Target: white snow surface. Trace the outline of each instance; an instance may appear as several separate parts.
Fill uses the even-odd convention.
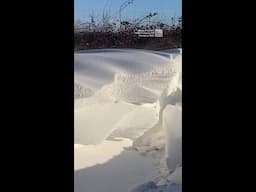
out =
[[[182,144],[182,137],[181,133],[182,129],[181,127],[182,125],[181,108],[182,107],[178,106],[167,105],[164,110],[163,113],[163,128],[165,129],[166,135],[166,151],[167,165],[170,170],[175,170],[177,166],[181,166],[182,162],[182,156],[181,152]]]
[[[74,151],[74,157],[76,161],[74,169],[78,170],[90,167],[95,165],[96,164],[102,164],[112,159],[113,158],[113,154],[117,155],[121,153],[124,149],[126,147],[128,147],[132,145],[132,141],[128,139],[120,138],[115,138],[115,140],[105,140],[100,144],[102,145],[86,145],[86,146],[79,144],[75,144]]]
[[[75,192],[87,191],[92,192],[129,192],[133,190],[140,191],[181,191],[181,91],[181,49],[160,51],[160,52],[131,49],[100,49],[81,51],[75,54],[75,88],[74,92],[75,102],[74,110],[75,126]],[[152,181],[156,186],[151,187],[147,183]],[[174,172],[170,175],[170,170]]]

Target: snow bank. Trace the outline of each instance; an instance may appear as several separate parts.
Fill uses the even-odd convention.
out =
[[[74,92],[75,100],[75,167],[75,192],[88,191],[93,192],[106,191],[117,192],[127,192],[133,189],[139,191],[181,191],[181,97],[182,93],[181,66],[181,50],[168,50],[161,52],[127,49],[104,49],[100,50],[91,50],[75,53],[75,88]],[[124,149],[132,145],[137,151],[128,151]],[[136,188],[141,182],[146,184]],[[170,175],[170,170],[174,172]],[[145,175],[150,176],[145,179]],[[122,139],[118,141],[117,137]]]

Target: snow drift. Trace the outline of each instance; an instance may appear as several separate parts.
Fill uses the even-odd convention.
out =
[[[87,51],[75,54],[75,133],[75,143],[80,144],[94,144],[98,143],[108,136],[111,132],[121,128],[127,132],[128,128],[127,124],[121,122],[127,121],[137,123],[131,118],[143,113],[143,119],[148,119],[148,123],[144,120],[139,126],[130,124],[130,131],[129,138],[134,138],[141,135],[141,132],[137,134],[131,129],[137,126],[137,130],[149,128],[158,121],[158,117],[155,108],[144,106],[138,106],[132,104],[142,104],[155,103],[158,99],[163,91],[169,83],[174,72],[174,62],[164,55],[150,51],[134,50],[119,50],[111,50],[101,50]],[[120,126],[121,123],[127,127]],[[87,98],[93,95],[93,98]]]
[[[110,162],[112,169],[116,158],[125,159],[122,163],[126,169],[129,164],[134,164],[135,158],[143,166],[143,159],[136,156],[140,154],[150,160],[147,165],[152,162],[151,166],[155,168],[151,171],[150,178],[147,178],[149,182],[141,186],[137,186],[146,181],[142,179],[131,180],[127,183],[122,181],[122,175],[115,175],[125,188],[121,191],[181,191],[181,97],[182,93],[181,70],[181,49],[161,51],[162,52],[130,49],[103,49],[99,50],[88,50],[75,53],[75,88],[74,92],[75,100],[75,166],[76,171],[75,178],[75,191],[79,192],[89,188],[91,192],[97,192],[97,189],[108,191],[105,187],[111,183],[111,180],[101,183],[90,183],[88,172],[90,166],[92,171],[94,165],[99,164],[106,165],[106,172],[110,171],[107,166]],[[149,168],[141,166],[131,170],[130,177],[143,176],[143,173],[148,175]],[[124,157],[127,155],[123,152],[127,146],[132,146],[131,150],[137,151],[129,152],[129,159]],[[120,192],[121,185],[111,187],[111,192]],[[104,150],[102,155],[98,155],[100,150]],[[121,138],[120,144],[116,140],[116,138]],[[123,179],[127,179],[130,175],[126,175]],[[113,145],[119,145],[117,148]],[[138,176],[139,170],[142,170]]]

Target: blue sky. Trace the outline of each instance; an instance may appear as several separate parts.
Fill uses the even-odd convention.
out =
[[[157,12],[158,14],[157,19],[168,19],[174,16],[177,17],[182,15],[182,0],[134,0],[133,4],[131,4],[124,9],[122,13],[122,18],[127,18],[132,19],[139,18],[146,15],[151,12]],[[128,0],[74,0],[75,14],[75,20],[79,19],[82,21],[89,21],[89,15],[92,14],[96,17],[96,19],[101,17],[104,9],[110,11],[108,11],[114,19],[118,19],[119,11],[118,11],[121,4]]]

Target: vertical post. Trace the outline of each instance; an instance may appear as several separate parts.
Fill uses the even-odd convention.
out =
[[[121,30],[121,22],[122,24],[121,19],[121,9],[122,5],[121,4],[119,11],[119,18],[120,24],[119,28],[120,26],[120,32]]]

